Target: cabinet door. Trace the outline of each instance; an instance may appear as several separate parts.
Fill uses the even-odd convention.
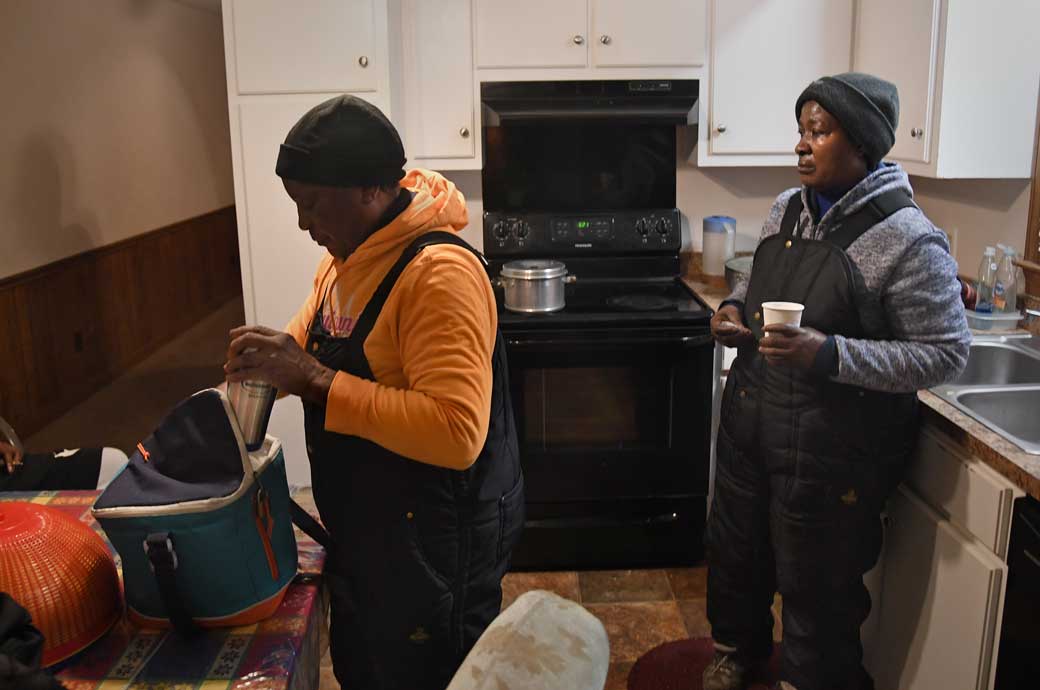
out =
[[[282,330],[296,312],[311,290],[315,273],[324,250],[312,241],[307,233],[299,230],[296,208],[274,171],[280,144],[289,130],[308,109],[323,100],[324,96],[287,97],[276,100],[251,100],[238,105],[240,125],[246,227],[238,230],[248,243],[248,252],[242,251],[242,262],[249,262],[249,270],[242,273],[251,276],[253,305],[246,304],[246,321]]]
[[[378,87],[377,62],[383,57],[376,55],[375,26],[375,2],[385,12],[383,0],[312,0],[290,3],[283,0],[233,0],[230,4],[234,34],[237,81],[239,94],[276,93],[373,91]]]
[[[797,125],[794,108],[798,96],[809,83],[820,76],[848,71],[851,57],[852,0],[712,0],[711,27],[712,48],[708,147],[712,154],[792,154],[797,141]]]
[[[406,150],[411,158],[418,161],[434,158],[474,158],[475,124],[471,29],[471,0],[438,0],[436,4],[423,0],[402,0],[402,71]]]
[[[932,428],[926,427],[921,430],[916,457],[907,472],[906,483],[933,508],[956,524],[969,532],[1000,558],[1006,559],[1014,499],[1022,493],[1014,484],[960,449],[947,436]]]
[[[476,43],[477,63],[478,68],[519,67],[585,67],[587,63],[587,0],[527,0],[520,2],[513,0],[475,0]]]
[[[698,66],[704,64],[706,28],[706,0],[645,0],[639,4],[627,0],[592,0],[592,27],[589,38],[593,53],[593,65],[606,67],[611,66],[629,67]]]
[[[853,64],[856,70],[877,75],[896,84],[899,92],[900,112],[895,144],[888,158],[929,163],[930,153],[932,111],[934,100],[941,0],[871,0],[858,3],[855,49]]]
[[[889,504],[889,521],[884,552],[884,580],[878,633],[870,669],[879,689],[892,690],[940,689],[945,690],[981,690],[990,687],[1007,568],[998,558],[937,514],[907,488],[901,486]]]

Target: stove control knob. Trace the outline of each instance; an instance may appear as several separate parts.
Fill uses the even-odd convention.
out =
[[[638,234],[644,237],[646,237],[650,229],[649,226],[649,220],[644,218],[639,218],[635,224],[635,228]]]
[[[505,222],[500,220],[496,222],[493,226],[493,232],[495,236],[499,239],[504,239],[508,236],[509,232],[509,228]]]
[[[656,229],[659,234],[663,236],[667,236],[671,232],[672,228],[672,222],[668,219],[659,219]]]
[[[516,223],[514,232],[516,237],[521,239],[527,237],[530,231],[530,225],[525,221],[520,221]]]

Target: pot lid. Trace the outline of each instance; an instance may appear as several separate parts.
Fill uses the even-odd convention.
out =
[[[546,259],[527,259],[507,262],[501,269],[501,277],[532,280],[539,279],[550,279],[564,276],[568,273],[565,264],[559,261]]]

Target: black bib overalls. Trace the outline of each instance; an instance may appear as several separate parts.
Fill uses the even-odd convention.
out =
[[[840,690],[872,686],[861,662],[860,626],[870,611],[870,599],[861,577],[876,564],[881,545],[880,513],[912,453],[917,433],[916,395],[888,394],[835,383],[789,367],[769,365],[756,345],[741,350],[729,374],[723,397],[718,441],[715,492],[705,538],[709,565],[708,612],[716,642],[735,647],[748,662],[770,656],[773,624],[770,608],[776,589],[783,599],[782,678],[802,690]],[[797,223],[803,206],[800,192],[791,197],[779,233],[762,241],[755,256],[744,308],[744,320],[759,340],[762,336],[762,302],[777,300],[804,303],[802,325],[849,338],[883,338],[882,324],[863,324],[857,304],[864,280],[845,250],[868,229],[912,201],[902,191],[883,195],[848,217],[823,240],[802,239]]]
[[[492,406],[487,441],[473,466],[461,472],[412,461],[365,439],[325,431],[325,406],[305,403],[305,427],[316,505],[333,542],[324,576],[331,594],[331,651],[335,674],[342,686],[351,690],[443,690],[478,637],[500,610],[502,577],[523,523],[524,497],[504,348],[499,336],[494,349]],[[325,366],[374,381],[362,346],[403,269],[426,245],[450,243],[475,251],[451,232],[426,232],[407,247],[373,294],[348,338],[333,338],[322,325],[321,306],[312,322],[306,349]]]

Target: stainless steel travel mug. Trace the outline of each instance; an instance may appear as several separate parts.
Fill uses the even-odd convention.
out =
[[[261,381],[246,381],[228,384],[228,395],[244,439],[247,450],[252,451],[259,449],[263,444],[277,391],[272,385]]]

